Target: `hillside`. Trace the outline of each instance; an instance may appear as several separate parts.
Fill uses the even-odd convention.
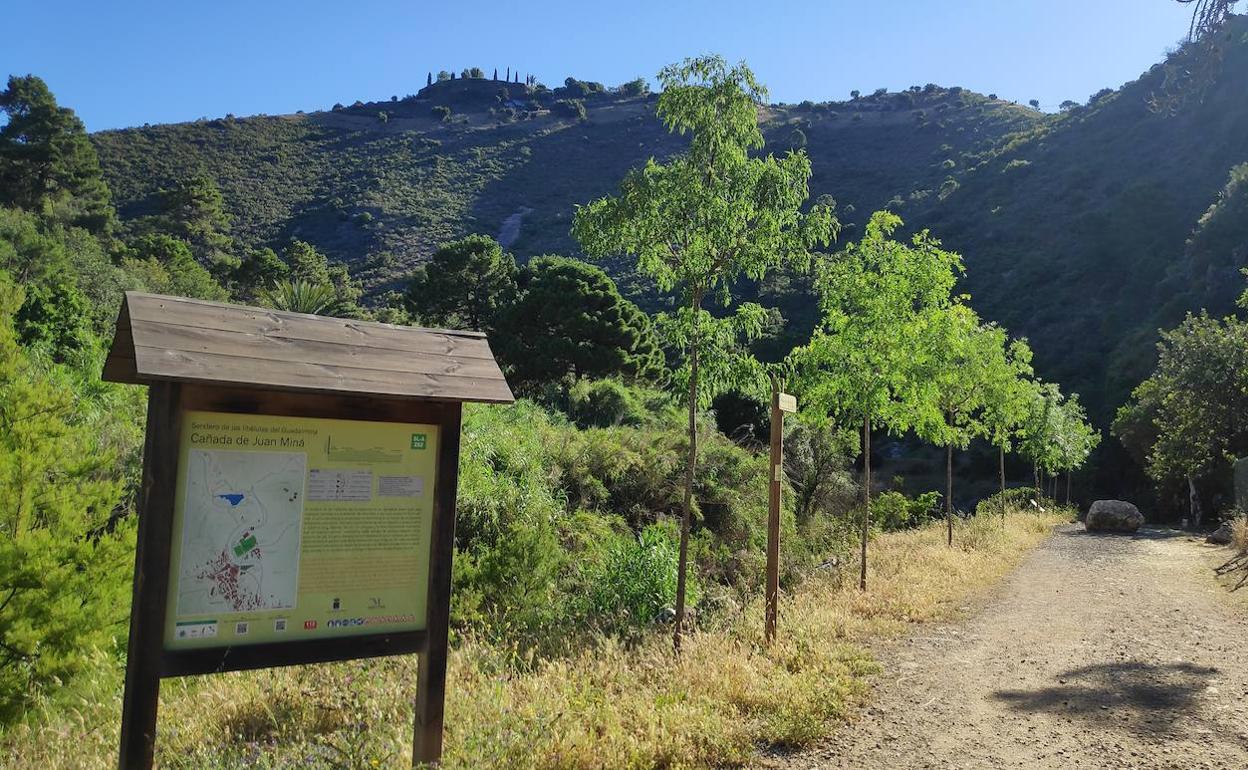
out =
[[[770,152],[804,145],[813,163],[812,194],[834,196],[850,229],[877,208],[892,206],[914,227],[929,227],[966,258],[969,290],[980,313],[1032,338],[1040,374],[1083,393],[1094,415],[1103,421],[1148,370],[1156,327],[1174,323],[1188,308],[1228,309],[1241,284],[1231,252],[1193,257],[1185,242],[1226,185],[1232,167],[1248,159],[1248,27],[1240,18],[1221,80],[1205,99],[1171,118],[1150,113],[1146,101],[1163,77],[1158,65],[1136,81],[1057,116],[955,88],[928,86],[833,103],[770,106],[763,113]],[[440,243],[471,231],[499,236],[520,258],[548,252],[577,253],[568,232],[574,206],[611,191],[625,171],[652,156],[664,158],[682,147],[654,118],[654,97],[588,89],[579,82],[547,92],[484,79],[437,82],[411,97],[305,114],[220,119],[99,133],[93,137],[123,220],[149,212],[157,189],[200,170],[217,179],[233,216],[235,233],[245,244],[279,246],[297,237],[346,262],[372,293],[392,287]],[[763,296],[781,307],[791,322],[786,341],[800,339],[810,322],[811,304],[800,282],[763,287]],[[614,265],[626,291],[643,293]],[[585,120],[578,119],[572,98],[584,100]],[[449,107],[449,120],[434,111]]]

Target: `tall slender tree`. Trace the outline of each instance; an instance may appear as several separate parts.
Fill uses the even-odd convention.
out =
[[[866,590],[871,490],[870,438],[873,428],[882,427],[898,432],[933,424],[939,417],[932,409],[925,338],[934,315],[950,307],[952,290],[963,265],[958,255],[941,249],[939,242],[924,230],[905,243],[891,237],[903,221],[892,212],[882,211],[872,215],[863,238],[820,266],[816,283],[823,317],[810,342],[792,352],[790,360],[797,373],[803,400],[809,410],[832,415],[842,426],[861,429],[864,466],[863,503],[860,537],[860,589]]]
[[[1006,509],[1006,489],[1005,456],[1014,446],[1028,414],[1028,410],[1036,385],[1032,378],[1032,351],[1023,339],[1011,341],[1006,352],[1004,368],[994,372],[987,387],[982,419],[986,437],[998,451],[1001,514],[1004,523]]]
[[[712,316],[704,307],[709,301],[730,307],[734,283],[741,278],[761,279],[770,269],[783,265],[807,269],[811,249],[829,244],[838,230],[832,206],[820,202],[803,214],[811,168],[804,152],[789,153],[782,158],[750,156],[765,144],[758,123],[758,106],[767,94],[746,65],[730,66],[719,56],[706,56],[665,67],[658,75],[663,88],[656,111],[671,132],[692,134],[688,151],[661,164],[653,159],[624,177],[618,194],[577,208],[573,232],[589,255],[629,254],[636,259],[639,271],[653,280],[660,290],[678,296],[681,309],[661,320],[660,327],[683,352],[683,363],[673,379],[684,387],[688,408],[688,455],[686,460],[673,643],[678,652],[684,627],[689,533],[696,506],[693,491],[698,458],[697,416],[714,392],[735,380],[761,374],[747,354],[733,349],[742,332],[751,332],[761,320],[757,307],[743,306],[727,318]],[[715,379],[703,380],[703,363],[715,363]]]
[[[933,323],[928,325],[928,354],[925,358],[931,371],[925,379],[934,401],[934,411],[942,417],[937,424],[916,426],[919,434],[946,449],[946,483],[945,506],[948,546],[953,545],[953,455],[955,448],[964,450],[975,437],[986,433],[984,413],[994,381],[1009,376],[1005,332],[996,325],[982,323],[973,310],[964,304],[956,303],[933,317]]]

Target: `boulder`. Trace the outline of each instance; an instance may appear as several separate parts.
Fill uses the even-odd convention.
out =
[[[1128,502],[1117,500],[1097,500],[1090,507],[1085,520],[1085,526],[1088,531],[1129,532],[1134,532],[1145,523],[1144,517],[1135,505]]]
[[[1206,542],[1214,544],[1227,545],[1233,541],[1233,530],[1230,522],[1225,522],[1220,527],[1207,537]]]

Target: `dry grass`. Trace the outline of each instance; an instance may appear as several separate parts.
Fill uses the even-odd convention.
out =
[[[1232,536],[1232,547],[1239,553],[1248,553],[1248,515],[1241,515],[1231,520]]]
[[[968,595],[999,579],[1063,517],[1014,513],[1002,527],[1000,519],[977,518],[958,526],[955,549],[945,547],[941,525],[881,536],[873,544],[870,591],[842,587],[834,574],[811,578],[783,603],[778,643],[768,650],[761,645],[761,608],[757,605],[691,638],[682,657],[673,658],[665,635],[657,635],[633,650],[605,642],[570,659],[537,662],[467,639],[452,655],[448,686],[445,768],[507,767],[519,770],[603,768],[693,768],[744,764],[761,745],[803,746],[821,737],[868,695],[867,676],[876,669],[859,642],[903,633],[910,624],[948,617]],[[163,689],[159,753],[162,768],[404,767],[410,750],[414,659],[398,658],[167,681]],[[73,702],[45,709],[0,738],[0,750],[14,768],[107,768],[113,766],[120,700],[115,672],[79,692]]]

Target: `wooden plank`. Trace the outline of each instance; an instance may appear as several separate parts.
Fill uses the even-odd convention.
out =
[[[778,385],[773,378],[773,394],[770,415],[770,469],[768,485],[769,497],[766,557],[765,596],[765,641],[769,644],[774,640],[777,626],[779,582],[779,550],[781,497],[783,473],[783,411],[781,401],[784,394],[780,392]]]
[[[426,647],[426,630],[383,634],[373,634],[291,642],[282,642],[196,650],[164,651],[161,667],[161,677],[174,677],[347,660],[369,657],[376,657],[418,653]]]
[[[330,393],[353,393],[447,400],[511,403],[514,399],[504,379],[461,376],[456,374],[426,374],[358,369],[308,362],[269,362],[269,366],[259,367],[255,360],[214,353],[191,353],[135,346],[138,369],[142,379],[165,379],[184,382],[202,382],[244,387],[275,388]]]
[[[427,374],[450,374],[488,379],[502,379],[502,373],[492,358],[461,358],[454,355],[322,342],[318,340],[296,340],[253,333],[231,332],[137,320],[132,327],[136,346],[185,351],[190,354],[213,353],[240,358],[255,359],[260,367],[271,361],[331,363],[343,367]]]
[[[150,388],[142,481],[138,502],[138,531],[119,751],[119,767],[123,770],[150,770],[153,762],[159,697],[159,684],[169,571],[180,423],[179,399],[181,386],[174,383],[157,383]]]
[[[444,416],[441,422],[437,478],[434,491],[435,511],[427,601],[427,647],[419,657],[414,716],[413,764],[419,766],[423,764],[435,765],[440,762],[442,750],[448,645],[452,563],[454,549],[457,479],[462,417],[462,406],[458,404],[444,405]]]
[[[425,329],[290,313],[249,307],[224,305],[174,298],[127,294],[132,321],[145,321],[235,332],[256,333],[274,337],[376,347],[470,358],[492,358],[485,335],[479,332],[463,332]]]
[[[435,424],[442,418],[441,404],[429,402],[362,396],[349,396],[287,391],[221,387],[200,384],[183,386],[181,401],[183,410],[232,412],[242,414],[266,414],[303,417],[392,422],[405,422]]]

